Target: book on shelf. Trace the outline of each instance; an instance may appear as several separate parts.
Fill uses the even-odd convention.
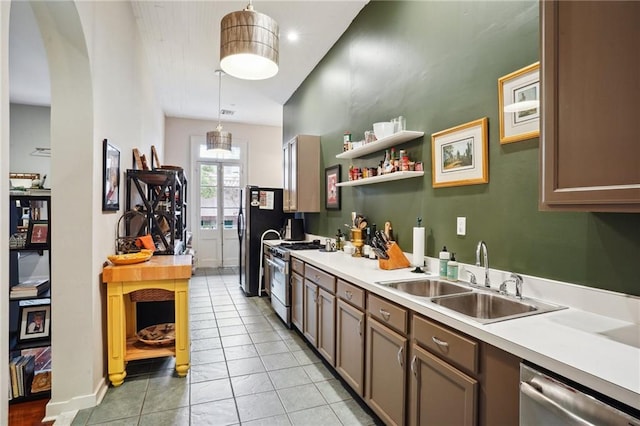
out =
[[[35,279],[31,279],[23,281],[16,285],[12,287],[11,286],[10,297],[12,299],[31,297],[35,297],[47,291],[50,287],[50,281],[45,278],[39,278]]]
[[[10,372],[10,391],[9,393],[10,399],[27,396],[33,393],[32,386],[34,379],[36,360],[36,356],[32,355],[22,355],[14,357],[9,363]]]
[[[51,349],[50,345],[45,347],[24,349],[20,352],[24,356],[32,356],[35,358],[34,369],[34,376],[31,385],[30,393],[32,394],[40,392],[49,391],[51,388]]]

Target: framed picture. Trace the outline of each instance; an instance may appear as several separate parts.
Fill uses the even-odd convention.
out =
[[[434,188],[488,183],[488,134],[487,117],[432,134],[432,183]]]
[[[51,304],[41,304],[43,305],[23,306],[20,307],[20,326],[18,340],[22,342],[39,339],[45,339],[50,337],[51,323]]]
[[[540,81],[539,74],[540,62],[528,66],[498,79],[500,130],[500,143],[505,144],[538,137],[540,125]]]
[[[341,169],[341,165],[335,165],[325,169],[325,183],[326,181],[325,208],[328,210],[340,210],[341,206],[341,188],[336,184],[340,183]]]
[[[28,227],[27,236],[26,246],[30,248],[48,248],[50,239],[49,232],[49,226],[48,221],[35,220],[31,220]]]
[[[114,146],[108,143],[107,139],[103,139],[103,188],[102,211],[115,211],[119,210],[119,201],[120,165],[120,151]]]

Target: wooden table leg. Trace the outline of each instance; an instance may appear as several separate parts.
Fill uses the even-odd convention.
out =
[[[126,343],[125,314],[122,285],[112,284],[107,288],[107,299],[108,351],[108,364],[109,378],[113,386],[120,386],[123,382],[126,376],[125,363]]]
[[[189,324],[189,311],[188,280],[176,280],[175,285],[175,316],[176,338],[175,344],[176,372],[181,377],[185,377],[189,371],[190,365],[190,347]]]

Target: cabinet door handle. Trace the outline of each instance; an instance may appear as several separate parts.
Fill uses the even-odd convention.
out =
[[[447,349],[448,349],[449,345],[448,343],[434,336],[432,336],[432,341],[442,348]]]
[[[318,275],[314,275],[315,281],[318,282],[319,282],[320,276]]]
[[[417,379],[418,376],[418,370],[417,372],[416,365],[417,357],[415,354],[412,359],[410,367],[412,372]]]
[[[404,349],[401,345],[397,354],[397,358],[398,362],[401,367],[403,366],[402,358],[403,350]]]
[[[345,293],[348,300],[352,300],[353,294],[351,291],[347,290]]]
[[[379,312],[382,316],[385,321],[389,321],[390,317],[391,314],[387,311],[381,308],[380,307]]]
[[[362,319],[360,319],[358,325],[358,332],[361,337],[362,335]]]

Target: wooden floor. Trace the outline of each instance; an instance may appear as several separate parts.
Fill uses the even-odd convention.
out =
[[[41,421],[45,416],[45,407],[49,400],[47,399],[42,399],[38,400],[16,404],[9,404],[9,426],[49,426],[54,424],[53,421],[44,423]]]

